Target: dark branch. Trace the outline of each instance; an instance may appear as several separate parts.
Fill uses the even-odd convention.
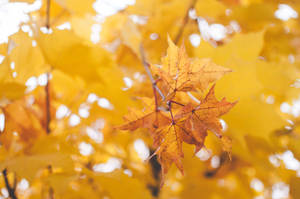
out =
[[[160,178],[161,166],[157,159],[157,157],[156,155],[149,159],[149,163],[151,167],[152,173],[152,175],[155,181],[155,184],[148,184],[147,187],[150,190],[153,197],[158,198],[160,192],[160,188],[159,186],[160,182]],[[150,153],[154,154],[155,152],[155,151],[151,149],[150,152]]]
[[[46,133],[49,134],[50,134],[50,122],[51,118],[50,109],[50,103],[49,86],[49,77],[50,75],[48,71],[47,76],[47,83],[45,87],[45,92],[46,110]],[[51,0],[47,0],[46,15],[46,27],[49,31],[50,25],[50,16]]]
[[[3,177],[5,182],[6,188],[9,194],[9,197],[12,199],[17,199],[16,192],[16,178],[13,186],[10,185],[7,175],[7,169],[4,169],[2,172]]]

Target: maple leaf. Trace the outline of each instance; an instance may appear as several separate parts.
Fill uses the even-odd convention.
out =
[[[181,172],[183,175],[184,173],[183,166],[181,160],[182,159],[184,155],[182,151],[182,128],[177,125],[173,123],[172,124],[157,131],[154,135],[154,146],[158,146],[157,150],[155,152],[152,156],[154,155],[158,155],[158,160],[160,163],[162,167],[162,177],[161,186],[162,186],[164,182],[164,178],[172,164],[173,164],[173,161],[177,167]]]
[[[152,70],[158,77],[157,86],[161,89],[166,101],[167,109],[158,108],[158,100],[155,92],[161,92],[154,87],[154,100],[148,99],[144,101],[146,109],[141,111],[137,110],[131,110],[129,115],[123,118],[128,122],[118,128],[122,130],[129,130],[133,131],[139,128],[147,128],[153,139],[153,146],[157,148],[150,158],[154,155],[157,155],[162,168],[162,176],[161,187],[164,182],[164,178],[173,162],[183,174],[183,166],[181,161],[183,157],[182,146],[183,142],[196,145],[196,152],[200,150],[204,144],[205,139],[207,135],[207,130],[211,130],[221,137],[221,125],[219,121],[219,117],[229,111],[234,104],[228,102],[224,99],[219,102],[214,95],[214,86],[211,88],[206,97],[200,105],[194,105],[191,103],[185,106],[178,102],[172,100],[175,96],[177,91],[184,92],[200,90],[203,91],[207,88],[209,84],[214,82],[230,70],[217,65],[213,63],[208,59],[190,59],[187,54],[183,45],[179,48],[169,39],[169,47],[167,51],[167,56],[162,61],[162,68],[152,66]],[[172,103],[176,104],[184,107],[173,117],[174,106],[172,109]],[[230,149],[230,142],[224,142],[226,145],[225,150]],[[170,117],[166,116],[164,112],[169,112]]]
[[[129,130],[133,131],[139,128],[147,128],[149,131],[154,141],[153,146],[157,148],[150,158],[154,155],[158,155],[158,160],[162,167],[162,176],[161,187],[164,182],[164,178],[172,164],[174,163],[181,172],[184,173],[181,159],[183,158],[182,145],[183,142],[196,145],[196,153],[204,146],[204,142],[207,135],[207,131],[209,130],[215,133],[220,139],[222,136],[221,134],[222,128],[219,117],[226,113],[234,106],[236,102],[233,103],[227,102],[225,98],[220,101],[217,100],[214,94],[214,86],[212,86],[205,98],[200,104],[195,105],[191,103],[185,106],[173,117],[171,113],[171,119],[160,110],[156,110],[152,99],[144,99],[144,103],[148,103],[147,109],[142,111],[135,110],[131,110],[130,114],[124,118],[129,122],[117,128],[124,130]],[[222,140],[224,144],[223,148],[227,151],[230,151],[231,145],[228,138]]]
[[[156,67],[152,65],[152,69],[154,73],[159,76],[161,81],[158,81],[158,85],[162,90],[167,100],[173,99],[177,92],[195,91],[197,89],[203,91],[207,88],[209,84],[214,82],[219,79],[225,74],[232,71],[231,70],[217,65],[213,63],[210,59],[190,59],[187,54],[183,45],[179,48],[174,44],[170,38],[168,38],[169,47],[167,51],[167,55],[162,60],[162,67]]]
[[[158,155],[158,159],[162,167],[162,178],[161,187],[163,184],[165,175],[168,171],[173,161],[183,174],[183,166],[181,160],[183,158],[182,145],[182,129],[174,123],[172,123],[172,119],[166,115],[163,111],[156,110],[152,99],[143,98],[143,102],[146,108],[146,109],[141,111],[132,109],[130,110],[129,114],[124,117],[127,123],[118,127],[119,129],[124,130],[128,130],[133,131],[139,128],[147,128],[153,139],[153,146],[158,149],[153,153],[149,159],[154,155]]]
[[[182,136],[184,136],[182,132],[182,128],[175,124],[173,124],[170,118],[160,111],[154,111],[127,123],[119,127],[119,129],[124,130],[130,130],[132,131],[138,128],[145,128],[149,129],[149,131],[153,139],[153,146],[158,149],[147,159],[151,159],[154,155],[158,155],[158,161],[160,162],[162,169],[162,176],[161,187],[164,182],[164,178],[174,161],[174,163],[180,170],[182,174],[184,173],[182,164],[181,159],[183,158],[182,145]]]
[[[214,93],[214,89],[215,85],[213,85],[210,89],[205,98],[199,104],[195,105],[190,103],[182,108],[177,115],[174,116],[175,120],[182,122],[185,130],[184,129],[185,135],[181,137],[183,138],[185,142],[196,145],[196,153],[203,147],[205,139],[207,135],[207,131],[209,130],[216,134],[217,137],[222,138],[222,126],[220,122],[219,117],[227,113],[237,102],[232,102],[234,103],[227,102],[225,98],[220,101],[217,100]],[[226,148],[230,148],[228,145],[228,138],[225,140]]]
[[[142,100],[145,107],[145,109],[143,110],[130,109],[128,115],[124,116],[124,120],[128,121],[127,122],[127,123],[116,128],[118,128],[122,130],[128,130],[133,131],[137,129],[138,128],[145,128],[149,129],[150,133],[154,133],[157,129],[167,125],[171,124],[171,119],[167,116],[161,111],[159,110],[155,110],[155,106],[152,99],[147,98],[143,98]]]
[[[139,128],[147,128],[153,139],[153,146],[158,149],[149,157],[149,159],[155,155],[158,155],[158,160],[162,167],[162,176],[161,187],[164,182],[164,177],[168,170],[174,161],[176,165],[180,170],[183,174],[183,166],[181,160],[183,157],[182,147],[181,130],[179,127],[172,123],[172,120],[161,111],[160,110],[156,110],[152,99],[143,98],[143,102],[148,105],[146,110],[141,111],[132,109],[124,118],[127,122],[127,123],[116,128],[123,130],[128,130],[133,131]]]

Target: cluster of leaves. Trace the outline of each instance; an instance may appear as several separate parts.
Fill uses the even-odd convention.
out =
[[[300,52],[299,47],[300,29],[296,13],[288,19],[280,19],[275,15],[282,6],[288,6],[299,14],[300,6],[299,1],[287,0],[284,5],[278,0],[137,0],[130,5],[114,7],[115,12],[104,16],[113,7],[109,1],[79,0],[41,0],[42,4],[40,8],[29,13],[28,19],[20,25],[20,30],[10,36],[7,43],[0,44],[0,53],[4,58],[0,65],[0,121],[4,121],[0,135],[1,196],[15,199],[38,198],[60,199],[77,198],[200,198],[233,198],[275,197],[280,190],[283,197],[293,199],[300,198],[299,161],[300,157],[299,118],[299,74]],[[32,4],[34,0],[10,0],[11,5]],[[213,29],[221,26],[222,35],[212,36]],[[287,159],[293,162],[292,167]],[[178,167],[171,167],[173,163]]]
[[[225,148],[229,153],[231,149],[228,137],[222,137],[222,126],[218,118],[225,114],[233,107],[234,103],[227,102],[225,98],[220,101],[217,100],[214,94],[214,86],[212,86],[204,98],[199,103],[195,103],[188,95],[188,92],[200,90],[206,90],[209,84],[214,82],[230,70],[224,68],[213,63],[207,59],[200,59],[190,60],[186,54],[183,44],[180,49],[169,39],[169,46],[166,57],[163,58],[161,67],[152,66],[153,72],[158,79],[154,80],[150,71],[149,75],[153,82],[154,99],[143,99],[145,103],[145,109],[140,113],[136,110],[131,110],[131,113],[124,118],[129,122],[119,128],[132,131],[142,127],[148,129],[154,141],[154,147],[157,148],[153,155],[158,155],[158,160],[162,167],[162,172],[163,176],[162,183],[164,182],[164,176],[168,171],[173,161],[183,174],[184,173],[181,159],[183,158],[182,145],[183,141],[196,146],[196,154],[203,147],[208,130],[214,132],[219,138],[223,138]],[[187,106],[181,103],[187,100]],[[156,91],[161,95],[160,99]],[[168,111],[169,115],[164,114]]]

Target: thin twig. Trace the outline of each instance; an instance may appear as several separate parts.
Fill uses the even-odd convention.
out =
[[[155,110],[157,113],[158,109],[159,111],[158,106],[157,93],[155,88],[152,83],[152,87],[155,101]]]
[[[16,192],[15,194],[16,188],[16,178],[14,184],[15,185],[11,186],[8,180],[7,173],[7,169],[4,169],[2,172],[3,177],[5,182],[6,188],[9,194],[9,197],[12,199],[17,199]]]
[[[50,77],[49,79],[50,74],[48,72],[47,74],[47,83],[45,87],[46,103],[46,130],[47,134],[50,134],[51,130],[50,132],[50,122],[51,118],[50,109],[50,96],[49,91]]]
[[[150,80],[152,84],[154,96],[155,98],[156,111],[158,111],[158,101],[156,92],[158,92],[162,99],[163,102],[165,99],[165,97],[161,90],[157,87],[156,82],[154,79],[152,74],[149,68],[150,66],[150,65],[146,60],[143,46],[142,45],[141,43],[140,47],[140,51],[141,57],[143,64],[143,65]]]
[[[46,13],[46,28],[49,29],[50,27],[50,8],[51,0],[47,0]]]
[[[185,15],[183,19],[183,22],[174,40],[174,42],[176,45],[179,41],[183,33],[184,29],[187,24],[189,20],[189,11],[194,8],[195,4],[196,4],[197,0],[192,0],[191,4],[187,10]]]

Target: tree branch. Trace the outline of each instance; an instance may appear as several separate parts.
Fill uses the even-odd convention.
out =
[[[50,108],[50,101],[49,86],[50,82],[49,79],[50,79],[49,77],[50,75],[48,71],[47,76],[47,83],[45,87],[45,92],[46,98],[45,96],[46,100],[45,98],[46,102],[46,130],[47,134],[50,134],[51,130],[50,129],[50,123],[51,119]]]
[[[157,159],[157,156],[153,156],[153,158],[149,159],[149,165],[151,166],[152,174],[153,177],[155,182],[154,184],[147,184],[147,188],[151,191],[151,193],[154,198],[158,198],[159,196],[160,190],[159,186],[160,182],[160,178],[161,166]],[[153,154],[155,154],[155,151],[152,149],[150,149],[150,153]]]
[[[49,134],[50,134],[50,122],[51,118],[50,111],[50,103],[49,86],[49,77],[50,75],[48,71],[47,76],[47,83],[45,87],[45,92],[46,98],[45,96],[46,106],[46,133]],[[46,15],[46,27],[48,31],[50,27],[50,12],[51,4],[51,0],[47,0]]]
[[[196,4],[197,0],[192,0],[191,4],[187,10],[185,15],[183,19],[183,22],[174,40],[174,42],[176,45],[179,41],[181,36],[182,36],[184,29],[187,24],[189,20],[189,11],[194,8],[195,4]]]
[[[156,81],[154,79],[152,74],[149,68],[150,64],[146,61],[144,49],[141,43],[140,48],[140,53],[143,64],[143,65],[150,80],[152,84],[153,91],[155,99],[155,103],[156,111],[158,111],[158,105],[157,92],[158,92],[162,99],[162,101],[166,100],[164,95],[158,87],[157,88]]]
[[[15,192],[16,190],[16,178],[14,184],[12,187],[9,183],[9,181],[7,175],[7,169],[4,169],[2,172],[3,177],[5,182],[6,188],[9,194],[9,197],[12,199],[18,199]]]

